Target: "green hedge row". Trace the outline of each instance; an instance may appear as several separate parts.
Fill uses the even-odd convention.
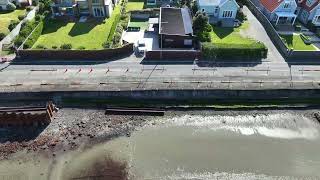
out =
[[[259,42],[257,42],[253,44],[215,44],[208,42],[204,42],[206,43],[202,43],[202,52],[203,58],[208,59],[257,59],[266,58],[267,56],[268,50],[263,43]]]
[[[41,36],[44,25],[44,22],[42,20],[39,22],[39,26],[38,24],[35,29],[28,39],[24,45],[24,48],[31,48],[33,46],[40,36]]]
[[[118,22],[119,24],[120,20],[121,15],[120,14],[116,14],[116,16],[113,22],[109,35],[107,39],[108,42],[110,42],[114,39],[113,38]]]

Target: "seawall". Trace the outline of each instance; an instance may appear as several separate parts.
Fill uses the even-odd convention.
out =
[[[269,90],[147,90],[125,91],[49,91],[45,92],[41,91],[37,92],[0,92],[0,96],[1,102],[18,101],[22,102],[25,101],[47,101],[51,100],[60,105],[65,99],[79,99],[83,100],[90,99],[106,100],[111,99],[115,100],[119,99],[144,100],[160,100],[164,102],[169,101],[182,101],[202,100],[215,102],[217,101],[222,102],[226,101],[227,102],[239,101],[244,102],[255,102],[279,99],[284,100],[311,99],[315,101],[320,98],[320,90],[316,89],[273,89]]]

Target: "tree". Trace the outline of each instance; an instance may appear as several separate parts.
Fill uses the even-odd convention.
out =
[[[193,19],[193,30],[197,35],[197,33],[205,31],[206,28],[208,24],[208,19],[209,21],[208,17],[205,12],[198,11],[195,15]]]
[[[198,6],[197,1],[194,1],[191,6],[191,10],[193,14],[197,14],[196,13],[198,10]]]
[[[179,0],[179,3],[180,7],[186,7],[191,8],[192,0]]]

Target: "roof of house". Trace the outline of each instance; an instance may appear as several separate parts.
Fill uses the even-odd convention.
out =
[[[200,0],[198,2],[200,7],[201,6],[217,6],[224,3],[224,2],[228,0]]]
[[[179,8],[165,7],[161,7],[160,9],[159,30],[159,34],[181,35],[184,35],[193,34],[192,25],[192,19],[188,8]]]
[[[268,10],[271,12],[272,12],[285,0],[260,0],[261,4]]]
[[[315,0],[315,2],[310,6],[307,5],[307,0],[301,0],[303,1],[299,2],[299,5],[304,9],[310,12],[311,11],[318,5],[320,4],[320,0]]]

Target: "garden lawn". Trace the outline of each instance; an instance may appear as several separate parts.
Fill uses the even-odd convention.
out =
[[[144,9],[144,0],[129,0],[127,4],[126,11],[128,12],[134,10],[140,10]]]
[[[240,27],[234,28],[218,27],[214,27],[213,25],[213,30],[210,34],[211,38],[211,42],[215,44],[242,44],[250,46],[250,44],[253,44],[257,42],[254,39],[243,37],[240,35],[240,30],[248,27],[248,22],[244,22]]]
[[[135,19],[131,19],[129,25],[127,26],[132,27],[140,27],[141,30],[144,30],[148,28],[148,21],[144,20]]]
[[[66,44],[68,43],[72,44],[72,49],[78,49],[81,47],[85,47],[85,49],[103,49],[102,44],[106,41],[110,34],[113,23],[117,23],[116,17],[120,15],[120,6],[117,6],[113,12],[112,16],[107,19],[101,19],[91,18],[86,21],[82,23],[78,22],[72,22],[66,23],[60,20],[50,20],[44,24],[44,29],[42,34],[32,48],[35,49],[38,45],[42,45],[50,49],[54,46],[59,48],[62,44]]]
[[[296,34],[292,35],[280,35],[283,41],[284,41],[288,48],[296,50],[316,50],[316,49],[312,44],[308,45],[304,43],[305,42],[301,39],[300,35]]]
[[[9,12],[0,12],[0,33],[5,33],[5,34],[9,33],[8,25],[9,25],[11,20],[18,20],[18,16],[20,15],[24,15],[26,12],[26,10],[24,9],[16,9],[15,11]]]

